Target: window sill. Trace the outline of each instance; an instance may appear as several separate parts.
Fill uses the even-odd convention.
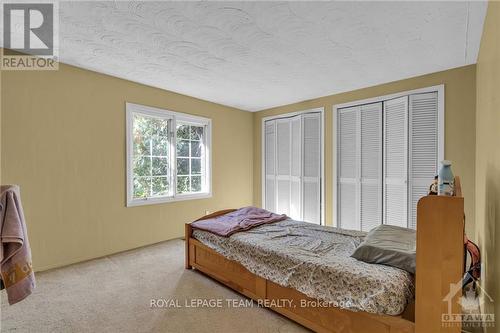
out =
[[[210,193],[206,193],[184,194],[180,194],[174,197],[162,197],[156,198],[140,199],[128,200],[126,206],[129,207],[158,204],[174,202],[180,201],[191,200],[204,199],[213,197],[211,191]]]

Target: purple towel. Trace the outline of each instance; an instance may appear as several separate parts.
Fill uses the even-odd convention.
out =
[[[244,207],[227,214],[213,218],[194,222],[190,225],[194,228],[208,231],[221,236],[229,236],[234,233],[247,230],[263,224],[271,223],[281,221],[287,219],[287,215],[279,215],[257,207]]]
[[[15,185],[1,186],[0,191],[0,273],[7,292],[8,300],[11,305],[20,301],[30,295],[35,287],[35,277],[32,268],[31,254],[22,206],[21,203],[19,187]]]

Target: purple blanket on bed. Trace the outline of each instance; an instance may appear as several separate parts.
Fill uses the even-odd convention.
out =
[[[234,233],[247,230],[263,224],[271,223],[281,221],[287,219],[287,215],[279,215],[257,207],[244,207],[227,214],[213,218],[194,222],[190,225],[194,228],[208,231],[221,236],[229,236]]]

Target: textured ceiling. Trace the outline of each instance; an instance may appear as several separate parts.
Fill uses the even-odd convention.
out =
[[[148,2],[60,2],[60,56],[62,62],[246,110],[253,111],[451,68],[475,63],[487,4],[483,2]]]

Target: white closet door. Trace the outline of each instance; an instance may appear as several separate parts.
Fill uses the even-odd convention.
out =
[[[276,192],[275,185],[276,179],[275,175],[276,147],[276,121],[272,120],[265,122],[265,137],[264,135],[265,143],[265,206],[264,208],[270,211],[276,211]]]
[[[408,156],[408,119],[408,96],[394,99],[384,102],[384,224],[396,225],[404,227],[408,227],[408,216],[407,212],[408,204],[408,192],[407,184],[408,170],[407,166]]]
[[[429,184],[431,184],[438,169],[438,147],[439,141],[438,130],[438,92],[410,95],[409,104],[409,127],[410,131],[409,140],[410,157],[409,162],[409,228],[416,228],[416,207],[419,199],[423,196],[427,195]]]
[[[337,164],[338,184],[337,182],[338,211],[337,218],[338,224],[341,228],[348,229],[360,230],[359,215],[359,194],[360,190],[359,173],[359,135],[358,131],[359,127],[359,115],[360,107],[351,107],[338,110],[337,127],[337,153],[338,159]]]
[[[286,214],[294,219],[321,224],[321,178],[322,174],[321,129],[322,114],[318,112],[311,112],[293,116],[266,121],[264,125],[264,133],[265,161],[264,170],[265,176],[264,191],[265,199],[264,204],[266,209],[277,213]]]
[[[361,230],[368,231],[382,223],[382,102],[360,106],[360,113],[360,159],[360,188],[361,192],[360,197],[360,218]]]
[[[321,118],[320,113],[311,113],[302,115],[303,157],[302,155],[303,169],[303,218],[304,221],[317,224],[321,224]]]
[[[302,180],[302,116],[296,116],[291,118],[290,117],[291,127],[291,166],[290,189],[290,209],[289,216],[293,219],[298,220],[302,220]]]
[[[290,201],[291,185],[290,181],[291,171],[291,120],[287,118],[285,119],[280,119],[276,120],[277,158],[276,188],[277,192],[276,213],[290,215]]]

